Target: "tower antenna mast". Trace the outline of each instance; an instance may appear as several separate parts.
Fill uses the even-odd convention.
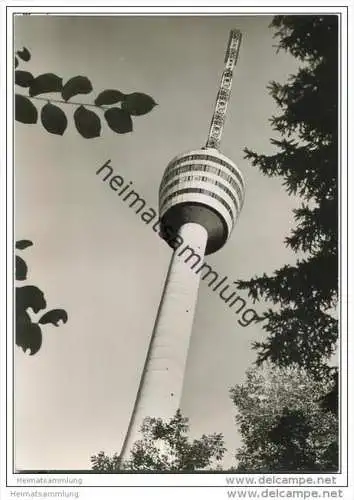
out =
[[[242,36],[240,30],[231,30],[224,61],[225,65],[222,75],[219,90],[217,96],[213,115],[205,148],[211,148],[219,150],[226,114],[227,108],[231,93],[233,72],[235,66],[237,62]]]

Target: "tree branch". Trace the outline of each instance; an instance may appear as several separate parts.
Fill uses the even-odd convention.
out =
[[[93,107],[101,109],[107,109],[113,105],[98,105],[94,104],[77,102],[73,101],[67,101],[56,99],[41,97],[24,95],[26,94],[17,93],[17,95],[20,95],[29,99],[33,99],[50,102],[51,103],[59,103],[64,104],[84,106]]]

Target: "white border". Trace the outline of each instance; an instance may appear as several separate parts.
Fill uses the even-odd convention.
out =
[[[1,2],[1,22],[0,29],[2,39],[1,50],[2,71],[1,76],[1,94],[5,95],[5,80],[3,76],[4,61],[7,53],[7,89],[13,89],[12,72],[12,14],[19,13],[69,15],[131,15],[135,14],[156,15],[211,15],[252,15],[288,13],[342,13],[342,77],[341,81],[342,109],[342,179],[341,183],[342,201],[342,250],[341,254],[342,264],[342,315],[341,322],[342,340],[341,344],[342,356],[342,466],[343,474],[336,474],[336,486],[345,485],[347,480],[346,474],[347,436],[346,408],[347,378],[347,357],[348,341],[346,327],[347,307],[346,303],[347,279],[347,172],[347,79],[347,13],[343,3],[336,6],[336,2],[312,2],[308,8],[308,2],[296,2],[296,7],[277,1],[272,2],[272,6],[256,6],[258,2],[245,1],[242,7],[227,6],[217,7],[203,5],[190,7],[178,6],[163,7],[160,2],[154,2],[160,6],[153,7],[133,5],[118,8],[114,2],[105,2],[107,6],[103,7],[87,6],[87,2],[80,1],[74,3],[59,1],[48,7],[48,2],[38,1],[35,6],[24,6],[20,2],[9,1]],[[8,196],[7,231],[7,263],[3,245],[1,245],[1,276],[4,276],[5,266],[8,270],[8,281],[5,289],[1,286],[1,319],[5,318],[4,295],[8,300],[8,317],[7,324],[8,338],[11,339],[12,325],[12,284],[11,280],[12,270],[12,168],[13,164],[12,145],[12,95],[10,91],[6,100],[9,112],[6,124],[3,111],[1,115],[1,146],[2,162],[0,192],[2,208],[0,222],[2,230],[5,226],[4,202],[6,187]],[[203,496],[214,498],[222,492],[225,497],[227,487],[224,479],[232,474],[132,474],[110,475],[94,474],[74,475],[83,478],[83,486],[154,486],[222,486],[225,488],[209,488],[208,492],[203,489]],[[1,483],[4,483],[5,457],[8,464],[8,485],[18,486],[17,475],[11,474],[12,464],[12,349],[12,342],[8,341],[7,351],[8,369],[8,393],[7,416],[9,425],[7,432],[9,442],[7,458],[4,452],[4,439],[6,432],[4,419],[5,411],[1,414]],[[2,321],[0,342],[2,358],[1,367],[1,407],[5,409],[5,338],[4,325]],[[105,496],[110,490],[94,488],[93,495]],[[118,493],[131,497],[130,491],[124,489],[112,491],[114,497]],[[8,169],[7,185],[5,187],[3,166],[7,160]],[[144,490],[144,495],[156,497],[156,489]],[[161,489],[161,495],[174,497],[173,491]],[[185,495],[186,491],[175,488],[178,495]],[[7,127],[7,155],[5,156],[6,139],[4,133]],[[5,36],[5,25],[7,25],[7,44],[3,43]],[[350,74],[349,90],[353,84],[351,69]],[[353,349],[350,343],[350,359],[353,360]],[[349,401],[351,414],[353,409],[352,401]],[[352,48],[352,35],[350,35],[350,48]],[[68,474],[62,474],[55,477],[66,477]],[[315,478],[327,475],[311,475]],[[353,445],[350,451],[353,460]],[[4,7],[8,7],[7,18]],[[31,475],[25,477],[38,477],[38,475]],[[309,477],[301,474],[296,477]],[[352,150],[349,157],[353,159]]]

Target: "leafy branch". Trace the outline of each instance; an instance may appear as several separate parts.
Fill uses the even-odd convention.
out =
[[[106,106],[102,105],[101,106],[94,103],[86,103],[74,101],[66,101],[58,99],[54,99],[52,98],[48,99],[48,97],[30,96],[29,95],[29,99],[36,100],[44,101],[46,102],[63,104],[72,105],[82,105],[84,106],[97,108],[103,110],[101,109],[106,109],[107,105]],[[25,97],[27,97],[22,94],[17,93],[19,94],[16,95],[22,95]]]
[[[92,82],[85,76],[78,75],[71,78],[64,84],[62,78],[53,73],[45,73],[34,77],[31,72],[15,69],[15,84],[20,87],[28,89],[28,96],[21,93],[15,93],[15,119],[21,123],[34,124],[38,122],[39,114],[33,100],[46,101],[40,112],[40,119],[43,126],[49,133],[63,135],[68,125],[68,120],[64,111],[58,106],[54,104],[69,104],[76,107],[74,114],[74,123],[81,136],[85,138],[93,138],[101,135],[101,118],[86,107],[93,107],[104,113],[104,117],[110,129],[117,133],[124,134],[133,131],[132,117],[144,115],[152,110],[156,104],[153,98],[146,94],[137,92],[127,94],[115,89],[108,89],[99,93],[93,103],[82,103],[70,100],[73,96],[89,94],[93,91]],[[27,62],[32,58],[28,49],[24,48],[16,52],[15,61],[15,68],[19,66],[19,60]],[[62,99],[56,98],[38,97],[48,93],[59,93]]]

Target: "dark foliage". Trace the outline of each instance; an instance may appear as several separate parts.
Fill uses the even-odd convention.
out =
[[[338,289],[338,206],[337,187],[338,165],[337,151],[338,143],[338,125],[337,121],[338,103],[338,17],[333,15],[299,16],[276,16],[271,25],[279,42],[279,49],[286,50],[301,61],[301,67],[295,75],[291,75],[285,84],[270,82],[269,91],[282,113],[271,118],[273,129],[282,136],[282,140],[270,139],[279,151],[271,155],[258,154],[246,148],[246,157],[267,176],[281,176],[284,180],[284,186],[289,194],[300,196],[303,200],[302,206],[295,211],[296,227],[286,239],[286,244],[296,252],[302,251],[305,256],[292,266],[286,265],[272,274],[237,283],[255,300],[265,299],[277,305],[277,310],[269,309],[264,315],[264,328],[268,335],[265,341],[253,344],[258,353],[258,364],[268,359],[281,366],[285,366],[294,362],[305,367],[318,376],[327,370],[326,361],[334,352],[338,334],[337,320],[331,315],[337,303]]]
[[[76,127],[80,134],[85,138],[90,138],[99,137],[101,130],[101,123],[99,118],[96,113],[92,111],[87,109],[83,106],[79,106],[74,113],[74,119]]]
[[[61,94],[64,100],[67,101],[76,95],[82,94],[86,94],[90,93],[93,89],[92,85],[90,81],[87,77],[83,76],[76,76],[67,81],[62,89]]]
[[[113,107],[105,111],[105,117],[110,128],[114,131],[118,133],[124,133],[131,132],[133,127],[131,116],[126,110],[117,107]]]
[[[51,133],[56,134],[62,135],[66,129],[68,123],[67,118],[65,114],[62,109],[55,105],[48,103],[42,107],[41,114],[41,120],[42,124],[47,131]]]
[[[47,306],[44,294],[38,287],[31,285],[16,287],[15,303],[16,335],[16,344],[25,352],[29,350],[30,355],[36,354],[42,346],[42,331],[40,325],[51,323],[56,326],[59,326],[59,322],[66,323],[68,318],[66,310],[60,309],[48,310],[37,322],[32,320],[29,310],[36,314],[45,309]],[[16,280],[26,280],[28,268],[24,260],[20,257],[16,255]],[[32,245],[31,240],[21,240],[16,242],[16,249],[22,250]]]
[[[333,369],[331,376],[333,381],[333,385],[331,389],[320,401],[321,406],[324,411],[333,413],[334,415],[338,416],[339,402],[339,378],[338,369]]]
[[[15,84],[20,87],[28,89],[28,96],[16,92],[15,99],[15,119],[21,123],[34,124],[38,122],[38,111],[31,99],[38,99],[46,102],[41,109],[41,123],[47,132],[58,135],[63,135],[68,126],[68,120],[63,108],[53,104],[70,104],[76,107],[74,114],[74,123],[77,130],[82,137],[89,139],[101,136],[101,118],[96,112],[102,112],[109,128],[116,133],[124,134],[133,130],[132,116],[139,116],[150,112],[156,104],[149,95],[142,93],[125,94],[118,90],[110,89],[100,92],[93,103],[83,104],[69,100],[78,95],[89,94],[93,91],[92,82],[85,76],[80,75],[70,78],[65,84],[61,77],[53,73],[45,73],[34,77],[30,72],[17,69],[20,61],[27,62],[32,58],[28,49],[24,48],[16,52],[15,61]],[[58,94],[62,99],[47,97],[39,97],[45,94]],[[89,107],[97,108],[95,112],[86,108]],[[111,108],[107,107],[113,104],[117,105]]]
[[[278,49],[287,51],[299,60],[300,66],[296,74],[290,76],[285,84],[270,82],[269,90],[280,111],[280,115],[271,117],[271,126],[280,138],[270,140],[278,152],[269,155],[259,154],[246,148],[246,158],[266,176],[281,176],[287,193],[302,198],[302,205],[294,211],[296,225],[285,242],[294,252],[303,254],[294,265],[285,265],[271,275],[265,274],[237,284],[255,301],[263,299],[274,304],[276,308],[269,308],[263,315],[263,327],[267,334],[266,340],[252,344],[258,353],[257,364],[261,365],[267,360],[281,367],[301,366],[325,389],[320,394],[312,393],[314,407],[309,414],[307,408],[284,406],[278,419],[267,432],[256,421],[254,428],[250,428],[246,420],[242,420],[245,445],[239,453],[242,469],[263,472],[338,470],[338,371],[328,366],[328,361],[335,351],[338,338],[338,322],[334,314],[338,297],[338,28],[338,17],[331,15],[292,16],[276,16],[271,24],[278,42]]]
[[[297,471],[308,472],[338,471],[338,444],[337,439],[331,440],[321,456],[321,463],[317,459],[316,448],[311,441],[311,433],[313,429],[306,416],[300,411],[284,408],[283,414],[279,419],[278,423],[269,431],[269,439],[278,449],[277,461],[272,467],[272,471],[279,473],[284,472],[293,472]]]
[[[214,462],[219,462],[223,457],[225,450],[221,434],[204,435],[199,439],[189,440],[188,435],[188,419],[182,416],[179,409],[173,418],[168,421],[158,418],[146,418],[141,430],[143,437],[134,444],[128,462],[121,463],[120,457],[117,453],[110,457],[106,455],[103,451],[91,457],[92,467],[94,471],[103,473],[124,471],[161,472],[165,471],[178,472],[189,472],[208,469],[212,467]]]
[[[279,368],[268,362],[261,367],[246,371],[246,381],[233,387],[230,392],[233,401],[237,409],[236,421],[242,440],[242,446],[237,450],[236,457],[238,461],[237,472],[248,473],[257,472],[261,473],[310,472],[325,472],[338,470],[338,420],[335,412],[324,407],[324,401],[328,402],[328,395],[335,391],[335,378],[333,374],[318,380],[313,377],[304,369],[295,364],[291,367]]]
[[[277,472],[298,471],[306,471],[313,472],[317,469],[316,456],[313,449],[308,443],[310,433],[312,429],[302,411],[296,410],[291,411],[287,408],[284,408],[283,413],[278,422],[269,432],[269,440],[275,444],[278,448],[278,464],[274,467],[273,465],[273,470]]]

